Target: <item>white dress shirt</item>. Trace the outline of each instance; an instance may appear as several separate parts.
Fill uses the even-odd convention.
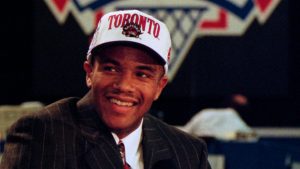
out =
[[[144,163],[143,158],[141,140],[142,142],[142,129],[143,119],[142,121],[138,128],[131,133],[127,136],[125,138],[121,139],[124,144],[125,148],[125,153],[126,161],[131,167],[131,169],[144,169]],[[120,139],[118,137],[115,133],[112,132],[113,137],[116,142],[116,144],[118,144]]]

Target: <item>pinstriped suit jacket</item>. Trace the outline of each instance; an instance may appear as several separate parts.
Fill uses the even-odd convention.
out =
[[[101,121],[91,105],[90,94],[87,94],[83,99],[73,98],[63,99],[48,106],[36,114],[24,117],[17,121],[11,128],[8,135],[3,156],[0,165],[0,169],[122,169],[122,163],[120,155],[114,140],[111,134]],[[145,169],[205,169],[210,168],[207,158],[207,151],[204,142],[196,138],[190,136],[168,125],[149,115],[145,115],[143,126],[143,142],[142,140],[144,163]]]

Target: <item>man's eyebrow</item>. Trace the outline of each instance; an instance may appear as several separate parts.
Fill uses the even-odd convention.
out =
[[[110,58],[111,57],[107,57],[103,56],[105,57],[100,57],[100,63],[111,63],[115,65],[120,65],[120,63],[119,62],[115,60]]]
[[[151,72],[156,73],[157,71],[154,66],[147,65],[143,65],[141,66],[137,66],[137,69],[140,70],[145,70]]]

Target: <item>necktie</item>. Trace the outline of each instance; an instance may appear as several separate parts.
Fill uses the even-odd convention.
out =
[[[118,144],[118,147],[122,158],[123,164],[123,168],[126,169],[131,169],[130,165],[128,163],[127,165],[125,154],[125,147],[122,141],[120,140]]]

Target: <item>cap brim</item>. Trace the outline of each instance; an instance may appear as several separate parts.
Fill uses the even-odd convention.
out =
[[[144,45],[136,42],[128,41],[110,41],[112,42],[107,42],[99,45],[95,47],[91,50],[91,56],[92,56],[96,55],[98,51],[111,46],[116,46],[118,45],[134,47],[134,48],[141,49],[141,48],[151,55],[158,63],[164,66],[166,63],[166,61],[155,51],[147,46]]]

